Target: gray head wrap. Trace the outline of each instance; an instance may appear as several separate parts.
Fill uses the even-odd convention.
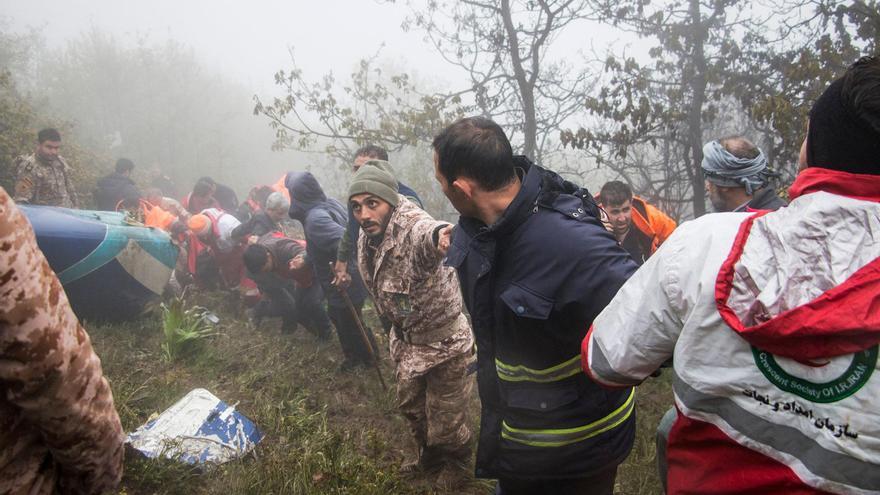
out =
[[[739,158],[727,151],[720,142],[714,140],[705,144],[703,148],[703,159],[701,165],[707,180],[719,186],[726,187],[745,187],[747,195],[752,195],[754,191],[763,187],[768,183],[769,178],[776,175],[767,169],[768,163],[764,154],[759,149],[757,157],[751,158]]]

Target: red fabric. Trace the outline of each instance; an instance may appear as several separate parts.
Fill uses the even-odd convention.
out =
[[[188,237],[188,249],[187,253],[188,257],[187,262],[187,269],[191,275],[196,276],[196,264],[199,254],[209,248],[192,232],[189,232]]]
[[[723,319],[730,327],[751,344],[773,354],[800,360],[810,360],[854,353],[876,345],[880,342],[880,258],[874,260],[857,271],[842,284],[827,291],[809,303],[796,307],[756,326],[746,327],[731,308],[727,304],[732,288],[735,266],[742,253],[754,221],[768,212],[754,214],[742,223],[731,252],[719,271],[715,286],[716,304]]]
[[[222,277],[227,286],[233,287],[240,285],[241,281],[246,279],[244,272],[243,257],[242,259],[243,248],[234,249],[231,253],[220,253],[209,243],[203,241],[193,234],[190,234],[187,264],[187,268],[192,276],[196,279],[196,283],[202,284],[198,279],[196,265],[199,255],[207,250],[215,260]]]
[[[226,214],[221,211],[221,215],[215,215],[209,212],[203,212],[203,214],[211,220],[212,228],[212,238],[208,243],[216,252],[216,239],[220,238],[221,234],[219,230],[219,219]]]
[[[632,388],[632,385],[618,385],[605,382],[591,372],[589,364],[589,351],[590,347],[589,343],[594,328],[592,324],[581,344],[581,361],[582,367],[585,373],[590,379],[604,388],[612,390],[619,390]]]
[[[750,213],[766,213],[774,210],[761,209],[757,209],[747,206],[745,210],[745,212]]]
[[[738,444],[714,425],[686,417],[679,411],[678,418],[671,429],[667,445],[668,479],[668,495],[738,495],[743,494],[758,495],[762,494],[811,495],[828,493],[806,486],[789,467],[764,455]]]
[[[592,374],[589,364],[589,355],[590,341],[594,326],[590,325],[588,331],[581,344],[581,361],[582,367],[587,376],[593,381],[604,386],[605,384],[599,380],[596,376]]]
[[[801,171],[789,189],[789,196],[791,200],[800,196],[814,192],[821,191],[857,199],[874,202],[880,202],[880,175],[856,174],[815,167],[810,167]]]

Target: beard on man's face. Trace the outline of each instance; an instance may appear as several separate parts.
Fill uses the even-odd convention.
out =
[[[368,221],[361,224],[361,228],[367,236],[372,238],[379,237],[381,234],[378,224],[372,221]]]

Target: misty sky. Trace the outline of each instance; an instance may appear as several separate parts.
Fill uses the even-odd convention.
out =
[[[400,25],[408,11],[403,5],[379,3],[373,0],[350,0],[292,1],[254,0],[247,2],[232,0],[156,0],[144,1],[122,0],[0,0],[0,16],[7,17],[13,30],[21,30],[28,26],[41,27],[50,47],[56,47],[92,26],[114,34],[126,43],[134,43],[140,35],[157,42],[171,37],[192,47],[204,62],[263,95],[273,93],[273,73],[289,65],[288,46],[295,47],[297,62],[312,81],[331,69],[338,75],[347,75],[359,59],[373,54],[383,46],[380,58],[392,61],[402,69],[415,70],[423,79],[432,78],[438,87],[459,85],[465,82],[462,75],[445,64],[422,39],[422,32],[402,32]],[[571,30],[565,38],[557,41],[558,53],[571,60],[582,49],[587,50],[597,36],[596,28]],[[614,35],[609,32],[604,39]]]
[[[348,74],[359,58],[372,55],[385,43],[381,56],[428,75],[441,61],[421,40],[421,33],[404,33],[399,27],[407,12],[401,6],[377,3],[371,0],[274,1],[260,0],[245,2],[230,0],[153,0],[147,1],[111,0],[0,0],[0,15],[8,17],[13,31],[27,26],[42,27],[50,47],[58,46],[68,39],[93,26],[114,34],[130,44],[143,34],[156,41],[172,38],[191,46],[206,64],[216,68],[258,92],[272,91],[274,71],[289,65],[288,46],[295,46],[298,64],[314,79],[330,69],[339,74]]]
[[[265,99],[283,94],[275,86],[273,76],[277,70],[290,68],[289,47],[294,47],[298,66],[305,72],[306,81],[319,81],[322,75],[332,70],[339,80],[347,79],[360,59],[380,53],[379,66],[409,73],[422,91],[457,89],[468,87],[469,81],[461,71],[445,62],[424,39],[421,31],[404,32],[400,27],[409,12],[405,5],[384,3],[376,0],[253,0],[249,2],[228,0],[0,0],[0,26],[22,33],[32,26],[40,31],[50,49],[63,47],[66,42],[93,28],[112,35],[124,45],[132,46],[144,37],[150,46],[172,39],[192,48],[200,62]],[[550,59],[562,60],[579,69],[582,54],[594,49],[599,52],[621,34],[610,26],[573,23],[552,45]],[[250,156],[261,156],[266,178],[291,168],[291,163],[311,163],[312,157],[291,159],[289,154],[267,154],[269,141],[245,143],[255,147]],[[249,97],[242,104],[243,114],[250,118],[252,103]],[[258,122],[268,137],[272,135],[266,122]],[[629,47],[640,48],[637,41]]]

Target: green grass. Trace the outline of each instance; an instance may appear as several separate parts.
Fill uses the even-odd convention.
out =
[[[163,358],[163,327],[160,312],[137,321],[115,324],[86,324],[111,385],[124,430],[130,432],[180,399],[189,390],[199,387],[207,389],[251,418],[266,435],[252,455],[223,465],[201,469],[167,460],[144,460],[131,451],[126,454],[125,473],[119,493],[130,494],[335,494],[438,494],[430,474],[404,478],[397,473],[406,439],[406,425],[395,409],[392,368],[387,359],[387,342],[378,335],[385,358],[382,369],[391,390],[383,392],[372,369],[355,374],[338,373],[341,355],[337,342],[320,343],[302,329],[294,335],[281,335],[278,322],[268,321],[256,330],[232,315],[239,310],[224,294],[194,295],[195,302],[219,314],[222,320],[213,337],[204,341],[199,348],[170,362]],[[619,471],[616,494],[660,494],[654,456],[654,428],[672,401],[668,377],[650,380],[637,391],[638,434],[633,453]],[[494,482],[478,480],[456,493],[492,494]],[[478,426],[479,403],[475,395],[470,402],[474,430]],[[370,308],[366,308],[367,321],[375,329],[380,328]]]

